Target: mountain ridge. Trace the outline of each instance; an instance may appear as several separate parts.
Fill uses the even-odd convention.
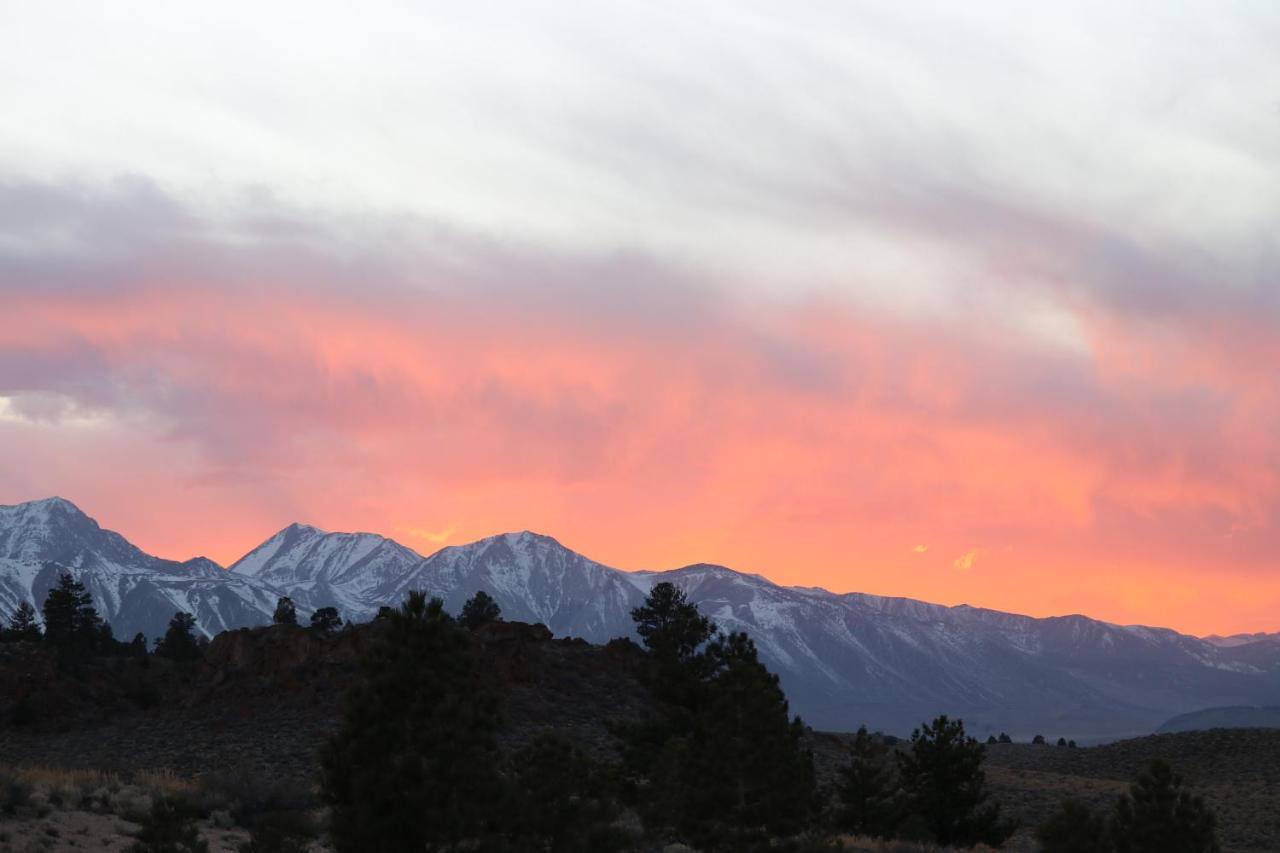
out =
[[[961,716],[978,735],[1003,730],[1027,736],[1040,729],[1085,739],[1146,733],[1170,717],[1212,706],[1280,704],[1280,648],[1267,640],[1222,646],[1162,627],[1117,625],[1078,614],[1039,618],[969,605],[942,605],[901,597],[777,585],[763,576],[703,562],[668,570],[629,572],[609,567],[567,548],[553,537],[527,530],[498,534],[467,544],[444,546],[426,557],[378,533],[332,533],[299,522],[283,528],[226,569],[200,557],[181,563],[151,557],[82,514],[70,501],[52,499],[0,509],[0,618],[24,599],[36,604],[61,571],[71,571],[88,586],[118,634],[157,636],[175,609],[191,610],[205,633],[266,623],[280,595],[292,596],[303,618],[318,607],[334,606],[347,618],[363,622],[414,588],[442,597],[452,613],[479,588],[491,593],[511,620],[544,623],[558,636],[579,636],[596,643],[634,634],[630,612],[659,580],[675,581],[724,631],[743,630],[752,635],[767,665],[779,674],[794,707],[813,723],[828,728],[855,728],[860,722],[894,732],[939,712]]]

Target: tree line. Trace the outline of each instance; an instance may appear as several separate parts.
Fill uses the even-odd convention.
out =
[[[319,792],[328,810],[330,839],[338,852],[384,849],[605,853],[633,849],[641,838],[683,842],[705,851],[834,850],[840,834],[926,841],[961,847],[1001,846],[1017,828],[990,798],[983,769],[986,747],[946,715],[921,725],[906,743],[858,729],[834,787],[819,786],[803,720],[791,714],[777,676],[762,665],[753,640],[744,632],[723,632],[674,584],[660,582],[631,614],[646,651],[641,676],[661,712],[644,721],[612,727],[621,744],[620,758],[611,762],[589,754],[562,734],[543,731],[516,753],[504,756],[496,746],[502,722],[497,698],[484,685],[468,632],[503,617],[497,603],[483,590],[467,601],[455,619],[438,599],[413,591],[399,608],[383,607],[376,618],[383,628],[362,659],[362,679],[349,691],[341,727],[322,747]],[[1067,801],[1035,834],[1045,853],[1178,851],[1208,853],[1218,850],[1214,815],[1168,766],[1157,762],[1107,814]],[[142,634],[125,644],[115,640],[82,584],[63,574],[43,604],[43,628],[26,602],[17,609],[0,640],[49,642],[70,663],[95,654],[148,654]],[[204,649],[191,613],[177,612],[153,652],[180,662],[199,659]],[[326,636],[345,627],[334,607],[313,612],[311,630]],[[272,615],[274,624],[298,625],[297,607],[283,596]]]

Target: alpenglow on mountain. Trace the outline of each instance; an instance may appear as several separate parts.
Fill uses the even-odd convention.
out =
[[[779,674],[794,711],[819,728],[848,730],[862,724],[901,734],[940,712],[962,717],[971,732],[1109,738],[1149,732],[1170,717],[1212,707],[1280,705],[1280,645],[1267,638],[1224,645],[1158,628],[1114,625],[1082,616],[1035,618],[966,606],[948,607],[907,599],[779,586],[762,577],[712,565],[695,565],[664,572],[623,572],[592,561],[548,537],[528,532],[502,534],[465,545],[444,547],[427,558],[385,537],[367,533],[330,533],[295,523],[271,537],[226,570],[203,558],[177,563],[148,555],[60,498],[0,508],[0,618],[6,619],[24,599],[38,608],[61,572],[69,572],[84,583],[119,637],[159,636],[176,609],[192,612],[204,634],[268,623],[279,595],[293,597],[303,618],[316,608],[335,605],[346,619],[365,620],[417,588],[442,597],[454,613],[473,592],[484,588],[498,601],[506,619],[544,623],[556,634],[599,642],[634,634],[629,613],[661,579],[675,582],[724,630],[744,630],[754,638],[767,665]]]

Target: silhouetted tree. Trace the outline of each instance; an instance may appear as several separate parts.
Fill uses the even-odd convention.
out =
[[[1046,741],[1045,740],[1044,736],[1040,734],[1036,734],[1032,740],[1032,745],[1044,745]]]
[[[453,850],[496,837],[506,816],[502,803],[505,789],[497,767],[494,734],[497,724],[494,700],[482,689],[466,633],[450,620],[439,598],[428,601],[424,593],[412,592],[400,610],[388,616],[386,628],[362,661],[363,679],[349,694],[342,726],[322,750],[321,798],[330,808],[332,842],[339,853],[374,850]]]
[[[685,592],[670,582],[661,582],[653,587],[642,606],[631,610],[631,616],[646,647],[657,657],[664,660],[686,662],[692,659],[698,650],[715,632],[715,627],[708,618],[700,614],[696,606],[688,602]]]
[[[128,656],[135,657],[145,658],[148,653],[147,639],[142,632],[137,632],[124,651]]]
[[[318,633],[326,635],[338,630],[342,627],[342,621],[335,607],[329,606],[316,609],[310,618],[310,627]]]
[[[1065,747],[1069,744],[1066,739],[1062,737],[1060,737],[1057,742],[1056,745],[1060,747]]]
[[[45,640],[57,648],[64,661],[85,656],[101,648],[111,638],[109,626],[105,626],[92,603],[92,598],[83,585],[69,574],[65,573],[59,576],[57,584],[49,593],[43,605],[43,612],[45,627]]]
[[[37,641],[42,638],[43,633],[37,619],[36,612],[30,603],[24,601],[19,604],[12,616],[6,629],[3,633],[4,639],[11,641]]]
[[[998,805],[988,804],[984,772],[981,767],[986,748],[974,738],[966,736],[961,720],[951,721],[944,715],[912,732],[910,750],[898,755],[900,775],[908,798],[908,808],[912,816],[923,823],[935,840],[942,844],[971,846],[980,842],[999,847],[1013,832],[1016,825],[1000,821]]]
[[[496,601],[483,590],[479,590],[465,602],[459,616],[459,622],[465,627],[472,630],[483,624],[501,621],[501,610]]]
[[[180,611],[171,618],[165,634],[156,645],[155,654],[178,662],[184,662],[200,659],[202,652],[194,633],[196,621],[192,614]]]
[[[835,820],[839,829],[853,834],[887,838],[893,837],[904,817],[904,798],[897,779],[890,749],[867,732],[865,726],[859,728],[850,747],[850,762],[842,769],[837,791],[840,806]]]
[[[273,614],[273,624],[280,624],[297,625],[297,616],[295,604],[289,596],[283,596],[278,599],[277,605]]]
[[[1154,760],[1139,776],[1128,792],[1119,798],[1111,825],[1113,843],[1117,853],[1147,853],[1154,850],[1163,853],[1217,853],[1220,849],[1216,834],[1216,817],[1199,796],[1194,795],[1184,787],[1182,778],[1164,761]]]
[[[629,835],[613,824],[619,810],[612,796],[612,781],[606,769],[592,760],[563,736],[544,732],[514,757],[515,804],[514,825],[508,833],[523,841],[519,848],[557,853],[610,853],[628,848]]]
[[[998,741],[994,735],[989,735],[986,741],[986,745],[995,745]]]
[[[1006,733],[1002,732],[999,736],[998,741],[1003,744],[1010,744],[1013,742],[1011,737]]]
[[[1063,802],[1059,809],[1037,829],[1036,837],[1040,844],[1041,853],[1112,853],[1113,847],[1109,825],[1106,817],[1091,810],[1087,804],[1072,799]]]

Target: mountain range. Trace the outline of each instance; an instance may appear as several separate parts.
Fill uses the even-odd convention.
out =
[[[442,597],[452,613],[479,588],[493,595],[508,620],[544,623],[558,636],[577,636],[596,643],[634,634],[629,613],[659,580],[675,582],[724,630],[747,630],[768,666],[779,674],[794,711],[819,728],[848,730],[863,724],[899,735],[940,712],[962,717],[970,732],[1102,740],[1147,733],[1172,716],[1214,707],[1280,705],[1280,643],[1270,636],[1201,639],[1162,628],[1117,625],[1078,615],[1036,618],[962,605],[950,607],[915,600],[776,585],[763,577],[705,563],[666,571],[625,572],[592,561],[546,536],[529,532],[507,533],[424,555],[372,533],[330,533],[302,524],[289,525],[226,569],[203,557],[178,563],[148,555],[62,498],[0,507],[0,618],[6,619],[22,600],[39,607],[60,573],[69,572],[85,584],[118,637],[159,636],[176,610],[191,611],[204,634],[267,623],[280,596],[290,595],[304,617],[317,607],[335,606],[346,619],[364,621],[414,588]]]

